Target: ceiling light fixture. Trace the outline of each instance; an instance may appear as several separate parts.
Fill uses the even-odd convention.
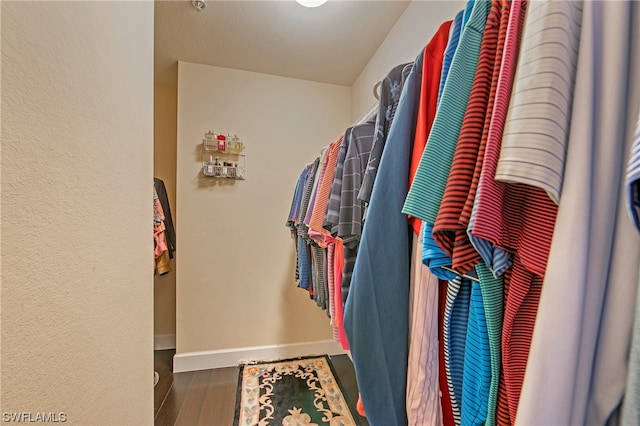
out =
[[[207,5],[205,1],[203,0],[192,0],[192,4],[195,9],[199,12],[206,8]]]
[[[322,5],[326,3],[328,1],[326,0],[296,0],[296,2],[303,6],[311,8],[317,7]]]

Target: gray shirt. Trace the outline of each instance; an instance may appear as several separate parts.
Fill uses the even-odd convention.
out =
[[[370,201],[372,190],[387,136],[397,108],[403,84],[411,69],[411,64],[401,64],[392,69],[382,82],[374,138],[371,153],[358,196],[359,199],[367,203]]]

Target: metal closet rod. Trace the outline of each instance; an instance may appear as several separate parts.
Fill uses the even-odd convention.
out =
[[[453,273],[464,278],[466,278],[475,282],[480,282],[478,278],[468,275],[464,274],[460,274],[460,273],[456,271],[451,268],[444,266],[440,266],[440,268]]]

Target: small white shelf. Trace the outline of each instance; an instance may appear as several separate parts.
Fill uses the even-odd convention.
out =
[[[203,150],[202,163],[202,173],[205,177],[226,179],[245,180],[245,144],[236,136],[231,137],[222,135],[210,131],[205,134],[205,138],[202,141]]]
[[[241,168],[234,166],[220,166],[205,164],[202,169],[203,175],[207,177],[222,178],[234,179],[239,180],[244,180],[245,178],[243,174],[244,170]]]

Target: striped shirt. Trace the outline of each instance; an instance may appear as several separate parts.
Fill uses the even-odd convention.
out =
[[[516,73],[516,84],[510,105],[502,143],[501,155],[495,178],[504,182],[525,184],[543,189],[555,203],[559,202],[562,182],[576,71],[582,11],[581,3],[572,1],[541,1],[533,2],[527,18],[520,59]]]
[[[328,284],[329,306],[329,314],[331,319],[332,335],[336,342],[340,342],[340,332],[338,327],[338,323],[336,319],[335,290],[334,269],[335,271],[334,262],[335,244],[329,244],[327,247],[327,276]]]
[[[316,200],[309,225],[309,237],[322,246],[325,242],[325,236],[329,235],[329,232],[323,228],[324,219],[327,212],[328,205],[331,188],[335,173],[338,154],[343,138],[341,135],[339,139],[331,144],[328,152],[326,165],[317,191]]]
[[[324,250],[316,245],[311,245],[310,244],[313,262],[313,280],[314,298],[316,305],[322,309],[326,309],[327,298],[325,282],[326,277],[325,274],[325,267]]]
[[[301,236],[298,232],[298,228],[299,224],[298,219],[300,212],[302,200],[312,165],[308,164],[303,170],[299,178],[288,222],[287,223],[291,230],[296,242],[296,267],[295,278],[301,288],[308,288],[309,277],[309,256],[308,247]]]
[[[374,123],[371,119],[366,123],[349,128],[346,133],[340,150],[344,152],[344,158],[340,166],[340,155],[339,156],[327,213],[325,221],[325,227],[330,226],[333,235],[342,239],[344,246],[344,267],[342,281],[342,300],[346,301],[350,286],[360,238],[362,232],[363,208],[365,203],[357,198],[362,181],[362,177],[367,166],[373,141]]]
[[[539,186],[516,184],[499,185],[491,181],[491,172],[487,168],[495,164],[496,146],[492,141],[485,154],[485,163],[480,192],[484,202],[484,211],[477,210],[471,233],[514,255],[513,270],[505,274],[505,307],[502,337],[503,374],[504,380],[499,388],[498,403],[498,423],[509,424],[514,422],[525,370],[543,277],[545,272],[557,212],[557,208],[545,190]],[[561,29],[563,33],[576,22],[580,22],[579,5],[571,3],[538,1],[530,3],[525,24],[520,61],[525,67],[518,66],[501,149],[500,162],[506,152],[517,153],[522,161],[529,161],[532,149],[516,150],[505,149],[505,140],[509,137],[522,143],[540,143],[544,151],[545,133],[551,132],[545,122],[540,126],[540,113],[548,114],[556,108],[547,104],[545,98],[527,95],[526,109],[522,103],[513,103],[532,88],[534,92],[548,90],[552,99],[558,92],[552,83],[538,88],[537,81],[521,71],[536,58],[543,57],[548,45],[558,43],[552,38],[540,37],[541,28]],[[519,129],[530,129],[541,137],[535,138],[524,137],[519,130],[519,136],[508,130],[510,121],[514,116],[519,118],[511,123]],[[561,42],[571,43],[571,38],[564,38]],[[569,13],[578,12],[577,17]],[[571,87],[567,95],[573,94]],[[535,150],[535,145],[529,145]]]
[[[635,134],[635,139],[632,146],[631,153],[627,169],[626,181],[627,199],[627,206],[631,219],[638,230],[640,230],[640,117],[638,117],[638,122]]]
[[[405,202],[403,212],[431,223],[435,222],[442,198],[456,145],[474,78],[483,35],[491,3],[485,0],[476,0],[469,21],[463,31],[459,45],[453,59],[442,97],[429,138],[414,180]]]
[[[289,215],[286,224],[294,233],[295,231],[295,222],[298,216],[298,212],[300,207],[300,202],[304,191],[304,187],[309,168],[310,165],[307,165],[302,171],[298,179],[294,193]]]
[[[366,203],[369,203],[380,162],[388,134],[396,112],[402,88],[410,70],[412,64],[402,64],[393,68],[382,81],[380,88],[380,96],[375,128],[376,127],[371,154],[362,183],[358,198]]]
[[[443,424],[447,426],[456,424],[453,410],[453,406],[450,394],[450,376],[447,372],[449,367],[448,362],[448,353],[446,357],[444,352],[448,351],[445,341],[445,334],[444,330],[446,309],[446,299],[449,282],[445,280],[439,280],[438,297],[438,377],[443,416]]]
[[[334,319],[339,333],[339,338],[341,345],[344,350],[349,350],[349,345],[344,326],[344,303],[342,299],[342,281],[344,265],[344,248],[341,239],[337,238],[334,241],[335,252],[334,253],[334,305],[335,315]]]
[[[351,245],[352,242],[357,243],[362,232],[362,223],[365,203],[357,198],[371,152],[373,142],[375,123],[371,120],[366,123],[352,127],[348,136],[349,140],[342,171],[342,184],[340,197],[339,220],[337,227],[337,236],[343,239],[344,245]]]
[[[462,273],[469,271],[478,261],[479,257],[467,238],[466,229],[468,218],[462,213],[468,198],[473,199],[475,190],[473,183],[478,180],[484,149],[482,142],[486,141],[494,100],[509,16],[509,2],[494,0],[491,5],[484,32],[475,76],[443,199],[434,228],[433,237],[453,259],[453,268]],[[491,379],[499,375],[499,371],[492,370],[491,355],[484,304],[480,283],[472,282],[470,286],[469,305],[463,310],[454,310],[451,314],[451,323],[467,324],[464,358],[464,369],[461,384],[463,389],[456,389],[454,379],[454,398],[461,408],[461,424],[484,424],[487,420]],[[468,317],[457,318],[460,313]],[[454,302],[464,304],[465,300]]]
[[[435,116],[436,111],[440,79],[442,69],[444,52],[447,43],[452,21],[446,21],[440,27],[429,43],[425,47],[423,55],[424,58],[423,63],[422,78],[414,144],[413,144],[408,186],[410,186],[414,177],[428,138]],[[418,218],[410,217],[409,222],[414,231],[415,235],[419,235],[421,228],[421,222]]]
[[[434,274],[440,278],[450,279],[452,274],[444,272],[439,266],[451,265],[451,261],[434,242],[430,228],[435,221],[446,183],[455,147],[461,126],[474,77],[483,34],[491,3],[484,0],[479,0],[474,2],[470,18],[462,33],[460,41],[452,62],[429,138],[403,208],[404,213],[424,220],[423,259]]]
[[[582,23],[570,132],[559,211],[527,368],[527,372],[517,415],[517,424],[609,424],[607,419],[618,406],[624,390],[628,352],[628,328],[633,317],[634,292],[636,292],[639,241],[634,226],[627,216],[623,187],[625,160],[633,132],[626,129],[637,117],[639,86],[637,76],[639,53],[636,43],[638,16],[637,2],[598,2],[584,1]]]
[[[536,318],[538,305],[542,288],[543,278],[530,272],[516,255],[512,269],[506,271],[504,277],[504,293],[505,303],[502,336],[503,379],[499,385],[498,394],[497,423],[501,425],[515,424],[516,414],[528,359],[530,345]]]
[[[479,260],[479,256],[469,241],[466,230],[471,210],[465,211],[465,204],[473,205],[483,159],[496,90],[509,17],[510,3],[506,1],[494,0],[486,24],[474,81],[441,205],[433,228],[433,238],[446,253],[452,257],[452,268],[461,273],[467,273]]]
[[[482,135],[487,138],[484,159],[475,199],[473,212],[470,219],[468,232],[470,239],[489,266],[487,267],[484,262],[479,264],[477,268],[483,298],[489,341],[491,361],[491,382],[489,387],[487,419],[486,424],[491,426],[496,424],[496,415],[498,388],[501,381],[501,362],[502,352],[501,347],[504,298],[503,293],[503,280],[492,277],[491,270],[499,278],[510,265],[510,259],[505,252],[497,248],[493,248],[487,241],[488,249],[480,250],[478,242],[471,233],[479,200],[487,197],[483,189],[483,183],[486,179],[485,185],[502,185],[493,180],[492,172],[487,172],[487,167],[497,162],[497,155],[491,156],[490,152],[497,142],[498,149],[493,152],[499,152],[499,146],[509,98],[518,49],[519,37],[524,19],[526,2],[513,2],[508,25],[502,60],[502,64],[495,95],[494,108],[488,135]]]
[[[324,173],[326,167],[326,163],[328,151],[328,147],[322,147],[319,158],[319,164],[314,181],[308,208],[303,222],[308,227],[314,208],[316,200],[317,192],[318,187]]]
[[[298,224],[298,235],[299,235],[306,239],[308,238],[308,227],[304,223],[304,219],[306,216],[309,206],[313,189],[316,179],[319,166],[320,158],[317,157],[309,170],[302,200],[301,199],[300,209],[296,223]]]
[[[337,235],[337,226],[340,220],[340,205],[342,189],[342,181],[344,162],[346,157],[348,145],[350,141],[351,128],[348,128],[345,132],[344,136],[339,148],[333,179],[331,186],[330,194],[327,206],[327,210],[324,218],[323,227],[333,235]]]
[[[487,204],[487,199],[503,199],[504,184],[494,180],[495,171],[497,167],[501,144],[516,66],[526,9],[526,1],[512,2],[512,9],[508,26],[500,73],[496,90],[493,114],[491,120],[478,187],[467,232],[470,240],[486,264],[496,277],[502,276],[505,270],[511,266],[512,261],[509,253],[495,246],[502,237],[498,235],[482,235],[482,225],[477,230],[475,225],[478,215],[490,222],[499,214],[494,210],[487,210],[491,203]],[[490,231],[494,229],[488,225],[483,228]]]
[[[298,236],[298,232],[296,228],[296,219],[298,216],[298,211],[300,208],[300,201],[302,198],[302,194],[304,190],[304,184],[305,184],[310,165],[306,165],[300,174],[296,187],[291,204],[291,208],[289,212],[289,216],[287,219],[286,226],[290,229],[292,237],[296,246],[296,266],[295,279],[298,283],[300,280],[300,264],[301,260],[300,243]]]
[[[467,337],[471,285],[468,280],[457,277],[448,283],[443,327],[445,368],[453,414],[456,425],[461,425],[461,411],[465,358],[465,349]]]
[[[462,394],[461,425],[484,425],[487,420],[489,397],[492,369],[486,316],[480,282],[470,281],[471,291],[469,305],[468,327],[464,355],[464,373]]]
[[[487,266],[482,262],[475,266],[480,283],[480,288],[484,310],[489,349],[490,365],[490,381],[487,387],[487,382],[480,382],[485,385],[484,389],[488,392],[486,396],[487,408],[485,426],[493,426],[496,424],[496,413],[499,384],[501,373],[502,352],[501,349],[501,340],[503,317],[503,309],[504,299],[503,290],[504,284],[502,278],[495,278]]]
[[[438,366],[438,299],[439,283],[437,278],[422,264],[421,241],[420,236],[413,239],[412,246],[411,273],[409,316],[409,353],[407,375],[407,394],[406,398],[408,425],[443,425],[441,402],[439,393]]]
[[[464,11],[460,11],[454,19],[450,29],[450,33],[446,49],[444,55],[439,87],[437,104],[439,105],[441,97],[451,64],[454,55],[459,43],[461,31],[463,26],[463,17]],[[468,2],[467,7],[473,4]]]

